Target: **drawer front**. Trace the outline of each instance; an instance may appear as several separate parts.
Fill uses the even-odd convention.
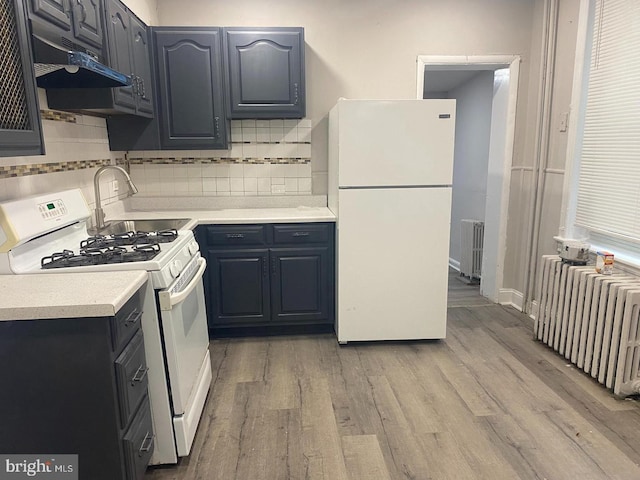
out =
[[[274,231],[274,244],[297,244],[320,243],[329,243],[331,236],[331,225],[327,224],[296,224],[292,225],[276,225],[273,227]]]
[[[144,401],[135,417],[131,426],[123,438],[123,444],[125,455],[125,463],[127,475],[127,480],[141,480],[144,476],[145,471],[154,450],[154,436],[152,422],[151,411],[148,397],[145,397]]]
[[[147,393],[148,381],[148,368],[146,362],[142,330],[139,330],[115,362],[116,376],[118,387],[118,395],[120,406],[121,428],[125,428],[136,410],[138,406]]]
[[[121,351],[121,349],[141,326],[142,310],[142,298],[139,290],[117,313],[113,319],[111,324],[112,338],[112,345],[115,352]]]
[[[224,226],[213,226],[207,228],[207,241],[208,245],[230,246],[245,245],[263,245],[267,243],[267,231],[264,225],[253,225],[249,226],[245,225],[236,226],[226,225]]]

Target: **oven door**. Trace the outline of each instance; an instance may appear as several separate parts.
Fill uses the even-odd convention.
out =
[[[178,278],[169,288],[158,291],[158,298],[169,381],[178,450],[178,455],[188,455],[211,381],[211,368],[208,348],[209,342],[202,277],[206,267],[206,261],[198,254],[189,263]]]

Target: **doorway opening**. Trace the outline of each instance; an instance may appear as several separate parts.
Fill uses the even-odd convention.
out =
[[[484,221],[484,228],[480,283],[480,293],[494,302],[511,304],[521,309],[521,301],[512,290],[503,288],[504,263],[506,246],[507,214],[515,130],[515,120],[520,56],[492,56],[417,56],[417,98],[453,98],[457,100],[453,187],[450,251],[449,263],[452,268],[459,270],[462,256],[467,254],[465,242],[461,238],[461,219]]]

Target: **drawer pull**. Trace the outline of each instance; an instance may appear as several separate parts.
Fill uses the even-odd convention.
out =
[[[292,235],[292,237],[307,237],[311,234],[308,232],[294,232],[290,235]]]
[[[136,382],[142,382],[146,376],[149,370],[149,368],[144,366],[144,364],[143,364],[138,367],[138,368],[131,380],[131,385],[134,386]]]
[[[127,319],[125,320],[124,324],[127,328],[128,327],[135,324],[139,321],[142,316],[143,312],[138,310],[139,309],[134,309]]]
[[[139,456],[144,456],[144,454],[150,451],[153,444],[154,436],[151,432],[147,432],[139,450]]]
[[[241,233],[228,233],[227,235],[226,233],[226,238],[231,239],[241,239],[245,238],[245,235]]]

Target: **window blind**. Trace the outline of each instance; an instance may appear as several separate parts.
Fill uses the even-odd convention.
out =
[[[632,242],[640,247],[640,0],[595,0],[593,34],[580,164],[576,217],[576,224],[596,233]]]

